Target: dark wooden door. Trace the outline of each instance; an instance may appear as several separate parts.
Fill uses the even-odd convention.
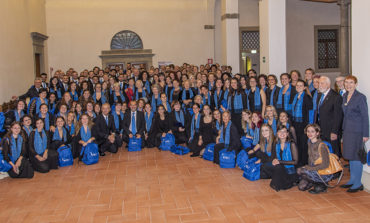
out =
[[[41,71],[40,73],[41,63],[41,55],[37,53],[35,55],[35,71],[36,77],[40,77]]]

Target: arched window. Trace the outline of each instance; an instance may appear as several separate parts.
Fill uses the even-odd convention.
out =
[[[115,34],[111,41],[111,49],[143,49],[143,44],[141,39],[137,34],[133,32],[128,30],[124,30]]]

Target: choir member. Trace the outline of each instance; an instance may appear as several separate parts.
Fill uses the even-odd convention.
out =
[[[159,147],[161,143],[161,138],[166,136],[168,134],[172,133],[170,126],[170,123],[169,116],[165,109],[163,105],[159,105],[157,108],[157,112],[154,118],[151,130],[150,129],[149,135],[154,136],[149,138],[148,139],[150,144],[154,145],[155,147],[159,148]]]
[[[186,114],[182,108],[180,102],[176,100],[172,102],[172,111],[170,114],[170,127],[174,136],[175,136],[175,143],[180,145],[185,146],[188,141],[187,132],[186,133],[185,123],[188,119]]]
[[[87,146],[87,144],[91,143],[95,143],[96,135],[95,127],[94,129],[93,127],[94,123],[92,121],[90,117],[86,114],[82,114],[80,118],[79,122],[76,128],[76,136],[73,141],[72,150],[73,157],[75,158],[79,157],[80,159],[82,158],[80,154],[83,146]]]

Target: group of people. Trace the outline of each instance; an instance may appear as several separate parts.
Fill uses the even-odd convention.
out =
[[[257,157],[256,163],[261,163],[260,178],[271,179],[270,186],[276,190],[288,189],[296,185],[302,190],[308,190],[312,193],[320,193],[326,191],[328,182],[337,176],[333,175],[321,175],[317,172],[329,167],[329,143],[337,156],[349,160],[351,179],[341,186],[351,193],[363,190],[361,182],[362,166],[358,156],[358,151],[369,138],[369,122],[366,97],[356,90],[357,80],[356,76],[337,77],[335,85],[337,89],[332,89],[330,79],[325,76],[316,75],[313,69],[306,69],[303,76],[296,70],[279,75],[259,75],[252,69],[246,75],[232,74],[232,68],[216,64],[196,66],[184,63],[181,67],[171,65],[148,69],[132,67],[129,63],[126,68],[101,69],[95,66],[91,71],[85,70],[79,73],[72,69],[65,71],[57,70],[47,82],[47,74],[42,74],[40,78],[36,78],[33,86],[23,95],[13,98],[18,101],[16,108],[5,113],[5,131],[2,137],[2,153],[5,161],[13,166],[8,173],[11,178],[32,178],[34,170],[43,173],[58,168],[58,156],[57,149],[66,145],[71,145],[73,157],[79,159],[82,147],[93,142],[98,145],[100,156],[104,156],[106,152],[115,153],[124,145],[128,144],[132,138],[140,138],[144,148],[159,148],[162,140],[168,134],[174,135],[176,144],[188,147],[192,153],[191,157],[201,157],[206,146],[215,143],[213,163],[220,164],[219,152],[224,149],[238,153],[244,149],[250,158]],[[241,142],[242,136],[251,140],[251,146],[243,148]],[[281,86],[277,86],[279,77]],[[29,97],[29,103],[24,102]]]

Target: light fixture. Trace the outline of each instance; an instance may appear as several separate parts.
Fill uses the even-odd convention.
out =
[[[257,52],[257,50],[251,50],[252,55],[253,54],[256,54]]]

